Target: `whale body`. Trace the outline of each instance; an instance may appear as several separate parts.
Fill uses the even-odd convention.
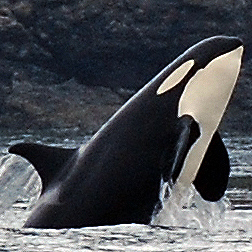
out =
[[[9,152],[22,156],[32,163],[42,180],[42,191],[31,215],[25,223],[25,227],[46,228],[64,228],[134,223],[149,224],[153,213],[160,202],[161,181],[170,181],[174,184],[179,183],[188,184],[193,183],[196,189],[205,200],[212,201],[217,201],[223,196],[227,186],[230,169],[228,154],[218,132],[218,127],[231,95],[240,70],[243,48],[242,42],[237,37],[217,36],[206,39],[191,47],[170,64],[138,92],[110,118],[92,138],[87,144],[75,149],[67,149],[29,143],[20,143],[10,147]]]

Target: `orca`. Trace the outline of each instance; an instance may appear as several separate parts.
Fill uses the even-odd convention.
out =
[[[216,36],[201,41],[187,50],[164,69],[138,92],[110,118],[92,138],[87,144],[75,149],[68,149],[29,143],[20,143],[10,147],[8,152],[23,156],[34,166],[42,180],[42,191],[31,215],[23,227],[44,228],[67,228],[134,223],[149,224],[156,208],[160,203],[161,181],[170,181],[174,184],[181,183],[185,185],[193,183],[196,189],[205,200],[212,201],[217,201],[223,196],[227,186],[230,169],[228,154],[223,142],[217,130],[233,90],[239,74],[244,47],[240,39],[236,37]]]

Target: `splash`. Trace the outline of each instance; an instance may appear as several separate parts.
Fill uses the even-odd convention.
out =
[[[220,201],[214,202],[210,202],[203,200],[203,199],[196,190],[193,185],[186,187],[181,184],[177,183],[171,188],[167,182],[163,186],[161,198],[162,200],[163,206],[159,213],[153,216],[151,224],[161,226],[177,226],[191,228],[202,228],[213,231],[221,228],[221,224],[225,217],[226,210],[230,207],[230,203],[228,199],[224,196]]]
[[[38,183],[39,179],[38,175],[30,164],[26,161],[20,157],[13,155],[4,155],[0,160],[0,214],[2,214],[13,207],[14,204],[22,204],[29,209],[36,201],[39,195],[41,187],[41,183]]]

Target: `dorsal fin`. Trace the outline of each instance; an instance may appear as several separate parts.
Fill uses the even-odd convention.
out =
[[[25,158],[34,166],[42,180],[42,194],[50,183],[55,177],[67,161],[72,157],[74,153],[78,149],[71,149],[61,148],[43,145],[31,143],[21,143],[14,145],[9,148],[9,153],[16,154],[21,156]]]

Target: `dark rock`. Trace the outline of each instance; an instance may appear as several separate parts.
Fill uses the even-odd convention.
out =
[[[18,81],[13,81],[12,86],[12,90],[5,100],[5,105],[8,109],[8,113],[6,113],[2,116],[0,116],[0,124],[5,127],[33,129],[54,128],[77,128],[90,134],[92,134],[99,129],[100,125],[110,117],[126,100],[108,88],[102,87],[91,87],[80,85],[73,79],[67,82],[56,85],[33,85],[22,75],[18,77]]]
[[[234,35],[242,38],[246,47],[244,62],[244,68],[233,100],[223,125],[223,129],[228,131],[233,130],[244,131],[251,135],[251,73],[252,43],[251,28],[252,2],[248,0],[185,0],[181,1],[169,0],[74,0],[70,1],[62,0],[5,0],[0,2],[0,93],[0,127],[67,127],[79,125],[84,129],[90,131],[95,131],[101,123],[123,103],[130,95],[129,91],[119,93],[120,88],[139,89],[171,61],[186,49],[195,43],[207,37],[219,34]],[[110,87],[111,89],[98,88],[94,86]]]

